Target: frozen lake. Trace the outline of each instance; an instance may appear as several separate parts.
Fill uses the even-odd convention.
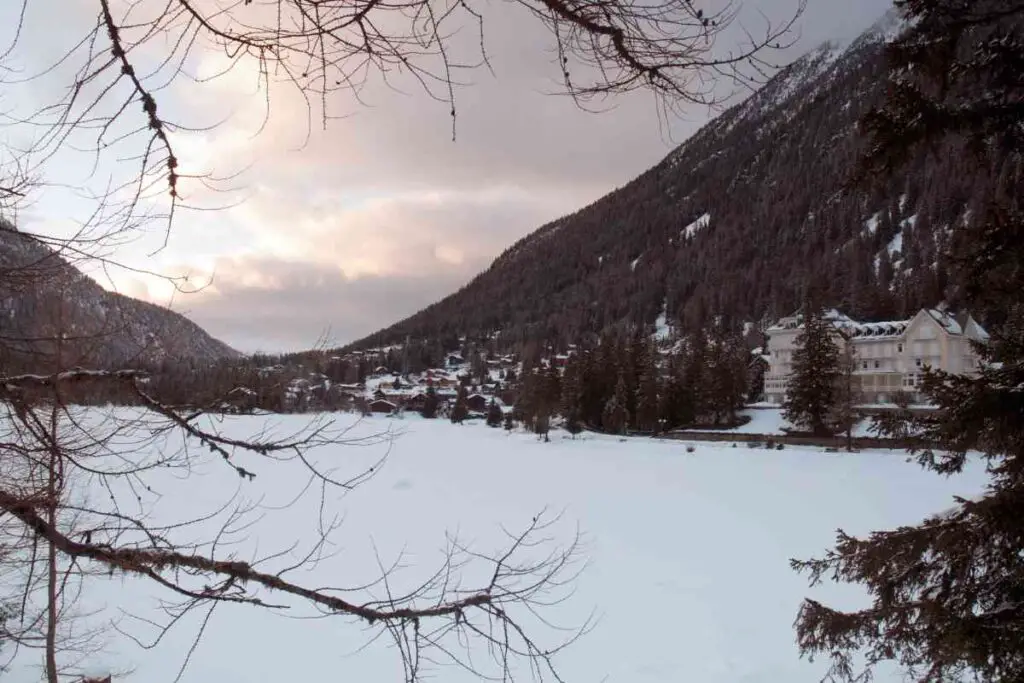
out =
[[[952,505],[951,496],[978,493],[985,477],[978,465],[953,480],[927,474],[900,453],[825,454],[819,449],[758,450],[724,444],[699,444],[688,454],[683,443],[591,436],[572,441],[558,431],[547,445],[529,434],[408,417],[404,420],[368,419],[349,435],[394,430],[390,444],[322,448],[310,457],[338,468],[337,475],[354,474],[390,451],[386,464],[366,483],[344,496],[331,489],[322,503],[326,518],[344,517],[327,556],[313,571],[294,573],[291,580],[314,586],[359,586],[379,574],[378,558],[387,566],[402,558],[395,586],[414,585],[438,568],[450,533],[472,549],[494,553],[507,542],[500,529],[522,530],[543,508],[563,516],[548,533],[553,547],[570,543],[578,529],[582,536],[581,557],[587,561],[570,599],[544,612],[562,626],[580,626],[593,613],[595,627],[555,660],[565,681],[737,683],[817,683],[825,665],[799,660],[792,625],[802,597],[811,596],[841,607],[859,605],[861,594],[854,588],[826,586],[813,590],[789,568],[788,559],[815,556],[831,546],[837,527],[856,534],[913,522]],[[397,653],[386,637],[366,645],[374,632],[349,619],[297,609],[275,614],[252,606],[224,604],[215,608],[181,681],[192,683],[278,683],[283,680],[399,681],[403,673]],[[276,562],[281,568],[302,554],[303,541],[314,538],[322,500],[303,467],[246,454],[237,461],[258,476],[244,483],[216,457],[197,448],[193,471],[150,474],[143,500],[156,519],[169,521],[209,513],[236,493],[258,505],[259,522],[232,536],[224,551],[244,560],[297,547]],[[132,670],[120,680],[154,683],[174,681],[205,613],[188,614],[154,649],[143,650],[109,626],[104,651],[88,657],[90,671]],[[158,600],[174,597],[142,579],[92,579],[82,597],[90,624],[116,621],[120,630],[144,640],[154,629],[122,612],[149,619],[159,617]],[[3,680],[16,683],[39,680],[40,651],[21,650]],[[242,417],[223,425],[228,434],[241,437],[262,429],[267,418]],[[432,668],[433,679],[449,682],[476,680],[462,669]],[[280,431],[300,427],[306,416],[270,417]],[[467,589],[483,580],[483,565],[462,571]],[[555,643],[561,634],[542,627],[534,631],[540,641]],[[190,540],[204,537],[204,529],[192,526],[179,534]],[[356,589],[345,597],[357,603],[369,597]]]

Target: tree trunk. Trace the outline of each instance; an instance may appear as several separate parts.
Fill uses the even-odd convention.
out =
[[[56,652],[57,648],[57,626],[59,617],[58,598],[58,563],[57,548],[51,540],[47,545],[47,616],[45,650],[46,674],[47,683],[59,683]],[[48,438],[53,439],[50,445],[50,456],[47,469],[47,522],[51,528],[56,528],[59,491],[58,480],[58,455],[56,451],[57,421],[57,408],[54,404],[51,415],[51,432]]]

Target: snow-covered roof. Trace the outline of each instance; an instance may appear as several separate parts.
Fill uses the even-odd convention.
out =
[[[946,330],[951,334],[963,334],[963,327],[957,319],[945,312],[933,309],[927,309],[927,313]]]
[[[903,336],[913,319],[875,322],[862,322],[856,321],[835,309],[830,309],[822,316],[850,338],[894,338]],[[949,335],[962,335],[971,318],[968,314],[954,316],[948,312],[935,309],[923,309],[925,313],[939,324]],[[780,320],[768,330],[770,331],[793,330],[801,328],[803,324],[803,315],[798,313]],[[975,321],[978,331],[978,336],[983,338],[988,335]]]
[[[851,337],[860,338],[868,337],[873,338],[898,337],[903,335],[909,325],[910,320],[904,320],[900,321],[891,321],[864,323],[851,321],[837,325],[839,327]]]

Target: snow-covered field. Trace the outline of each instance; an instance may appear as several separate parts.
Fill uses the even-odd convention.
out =
[[[953,480],[932,476],[896,453],[825,454],[819,449],[768,451],[701,443],[689,454],[684,443],[588,436],[575,442],[557,432],[547,445],[526,434],[439,421],[372,418],[355,428],[360,434],[389,428],[396,432],[387,462],[374,478],[345,496],[330,495],[326,508],[345,516],[332,553],[315,571],[292,579],[313,585],[359,585],[379,572],[374,550],[386,566],[404,551],[402,579],[411,582],[437,569],[449,532],[480,551],[495,551],[503,545],[500,526],[520,530],[544,507],[564,514],[553,541],[568,543],[579,525],[588,564],[577,582],[575,595],[549,613],[562,625],[581,625],[593,611],[599,617],[594,629],[557,659],[564,680],[574,682],[809,683],[819,681],[825,665],[798,659],[792,625],[802,597],[813,596],[843,607],[860,604],[857,588],[827,586],[812,590],[788,566],[789,558],[815,556],[831,545],[837,527],[856,533],[912,522],[951,505],[951,496],[976,494],[984,479],[980,466]],[[244,605],[222,605],[215,610],[181,682],[245,683],[342,680],[364,682],[401,680],[397,654],[384,638],[359,651],[369,635],[359,625],[342,618],[294,619]],[[258,476],[245,484],[209,454],[187,479],[168,474],[152,484],[159,516],[184,518],[212,509],[238,489],[262,506],[264,517],[231,548],[242,559],[255,550],[267,555],[315,534],[319,497],[310,494],[298,505],[286,506],[308,482],[302,468],[246,455],[239,461]],[[94,671],[133,669],[122,681],[173,682],[203,614],[191,615],[152,650],[142,650],[110,628],[106,652],[89,659]],[[153,615],[158,598],[169,596],[136,579],[97,580],[86,592],[83,608],[104,610],[91,619],[116,618],[122,608],[140,616]],[[387,445],[327,448],[314,457],[352,474],[381,456]],[[40,652],[23,652],[3,679],[5,683],[38,681]],[[265,418],[234,418],[226,431],[240,437],[259,429]],[[473,679],[462,671],[448,667],[433,678],[447,683]],[[148,633],[143,623],[121,618],[120,628],[140,638]],[[306,417],[274,417],[284,427],[300,426]]]

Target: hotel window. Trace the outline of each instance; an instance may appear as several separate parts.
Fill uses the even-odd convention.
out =
[[[901,342],[897,347],[898,353],[902,353],[903,351],[903,345]]]
[[[866,361],[862,363],[862,369],[866,370],[867,368],[868,370],[868,365]]]
[[[918,358],[916,360],[915,358],[915,363],[918,368],[922,367],[922,359]]]
[[[875,360],[874,363],[874,368],[877,369],[880,367],[880,362],[877,360]]]

